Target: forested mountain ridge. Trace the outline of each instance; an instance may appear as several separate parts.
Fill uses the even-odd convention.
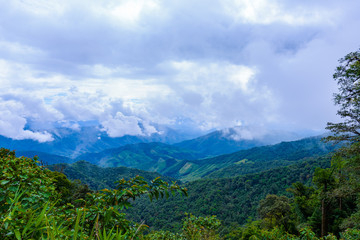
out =
[[[136,168],[147,171],[156,171],[163,175],[181,179],[179,180],[189,181],[205,177],[210,178],[218,178],[234,176],[250,173],[258,172],[280,166],[286,166],[291,164],[296,161],[306,157],[317,156],[329,153],[337,147],[335,145],[321,142],[322,136],[318,136],[290,142],[283,142],[278,144],[253,148],[211,158],[201,158],[202,154],[189,150],[161,143],[141,143],[128,145],[121,147],[107,150],[97,153],[91,153],[82,155],[76,160],[85,160],[98,165],[106,167],[111,167],[124,166],[132,168]]]
[[[202,154],[206,156],[212,157],[220,155],[227,154],[235,152],[260,146],[271,145],[279,143],[282,141],[292,141],[303,138],[303,135],[284,131],[279,131],[271,130],[262,132],[262,131],[256,128],[236,127],[232,127],[234,128],[229,128],[212,132],[203,136],[194,139],[186,140],[173,145],[186,149],[192,150]]]
[[[251,149],[245,151],[236,156],[238,159],[243,158],[239,161],[237,161],[226,167],[215,171],[206,176],[208,178],[231,177],[260,171],[269,169],[280,166],[286,166],[302,160],[304,158],[321,156],[332,152],[341,146],[333,143],[324,143],[322,140],[324,136],[317,136],[303,139],[301,140],[289,142],[284,142],[274,145]]]
[[[230,178],[212,179],[202,179],[189,182],[184,185],[188,190],[188,197],[184,198],[176,196],[154,202],[151,201],[146,197],[139,199],[134,203],[134,207],[128,210],[130,218],[137,222],[143,221],[152,228],[157,229],[179,230],[185,212],[190,212],[198,216],[216,215],[227,226],[241,225],[245,223],[249,217],[256,218],[258,205],[259,201],[269,194],[277,194],[291,196],[285,190],[290,187],[297,181],[307,185],[311,184],[313,174],[316,168],[325,168],[330,166],[330,162],[331,154],[320,157],[304,158],[296,162],[291,165],[245,175]],[[72,164],[61,164],[50,166],[50,169],[61,171],[70,179],[80,179],[82,183],[89,185],[91,189],[116,188],[115,182],[123,177],[127,179],[139,175],[143,176],[146,180],[150,180],[160,176],[160,174],[123,167],[107,168],[103,168],[84,161],[79,161]],[[161,177],[167,181],[175,180],[167,177]]]
[[[158,173],[154,172],[150,172],[132,168],[124,167],[117,167],[113,168],[111,167],[103,168],[85,161],[78,161],[71,164],[59,164],[47,166],[50,170],[57,171],[64,173],[70,180],[80,180],[83,184],[87,184],[91,189],[95,190],[108,189],[112,189],[116,188],[117,184],[115,182],[123,178],[128,179],[133,178],[139,176],[143,177],[146,181],[150,181],[158,177],[160,177],[164,180],[169,182],[177,180],[169,177],[162,176]]]
[[[66,157],[48,153],[35,151],[16,151],[17,156],[24,156],[30,158],[32,158],[36,156],[42,161],[42,164],[47,165],[57,164],[62,163],[72,163],[73,161],[73,159]]]
[[[156,142],[161,142],[171,144],[198,136],[196,135],[187,133],[183,131],[177,131],[166,127],[158,126],[158,130],[162,133],[155,133],[148,136],[136,135],[138,136],[126,135],[119,137],[112,137],[102,130],[102,127],[94,123],[89,125],[80,126],[74,129],[65,127],[59,127],[45,130],[52,136],[53,140],[46,142],[40,142],[28,139],[18,140],[5,137],[0,135],[0,146],[5,148],[12,149],[19,151],[34,151],[63,156],[70,158],[77,158],[79,155],[87,153],[100,152],[107,149],[116,148],[129,144]]]
[[[330,166],[330,156],[326,156],[315,158],[307,158],[300,162],[289,166],[277,168],[265,171],[231,178],[213,179],[202,179],[190,182],[184,185],[188,190],[188,198],[172,197],[169,199],[156,202],[151,202],[146,198],[139,199],[129,211],[129,216],[137,221],[144,220],[146,224],[157,229],[175,229],[180,227],[181,221],[185,212],[190,212],[198,216],[216,215],[227,226],[242,225],[250,218],[256,219],[259,201],[269,194],[277,194],[291,196],[285,191],[294,183],[298,181],[308,185],[311,183],[313,174],[317,167],[325,168]]]
[[[110,149],[97,153],[90,153],[79,156],[76,160],[83,160],[105,167],[113,167],[124,166],[149,171],[156,171],[161,173],[182,160],[189,159],[195,160],[202,157],[202,155],[189,150],[162,143],[152,142],[154,143],[143,143],[131,144],[117,148]]]
[[[189,181],[205,177],[210,178],[218,178],[235,176],[250,173],[258,172],[276,167],[289,165],[306,157],[320,156],[328,153],[339,147],[333,144],[321,142],[322,136],[318,136],[290,142],[283,142],[278,144],[267,146],[258,147],[240,151],[230,154],[223,155],[212,158],[208,158],[194,161],[190,160],[182,161],[169,170],[166,175],[175,177],[185,181]]]

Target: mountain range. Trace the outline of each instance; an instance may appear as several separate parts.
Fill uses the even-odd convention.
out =
[[[203,158],[203,155],[194,151],[180,148],[176,146],[162,143],[143,143],[131,144],[117,148],[110,149],[97,153],[88,153],[80,156],[76,159],[72,160],[65,158],[66,163],[83,160],[102,167],[125,167],[137,169],[145,171],[156,172],[162,175],[178,179],[185,182],[203,178],[218,178],[231,177],[258,172],[282,166],[288,166],[308,157],[313,157],[325,155],[335,150],[338,146],[328,143],[321,142],[322,136],[317,136],[294,141],[278,143],[279,144],[251,148],[251,149],[242,150],[229,154],[220,155],[215,157],[211,157]],[[49,154],[43,156],[52,159],[52,163],[60,157]]]
[[[47,167],[54,171],[58,171],[63,173],[71,180],[79,180],[83,183],[87,184],[91,189],[95,190],[108,189],[112,189],[116,188],[116,181],[117,181],[123,178],[127,179],[132,178],[139,176],[143,177],[145,181],[150,181],[156,178],[156,177],[160,177],[167,182],[176,181],[176,179],[160,175],[159,173],[153,172],[144,171],[137,169],[125,167],[107,168],[103,168],[85,161],[79,161],[72,164],[68,164],[64,163],[51,165]]]
[[[276,167],[290,165],[302,158],[326,154],[335,149],[333,145],[321,142],[321,136],[263,146],[269,143],[275,143],[282,139],[289,139],[296,138],[296,134],[285,132],[269,131],[260,135],[258,131],[248,128],[231,128],[213,132],[193,139],[178,142],[171,145],[172,140],[181,138],[175,131],[169,130],[162,136],[155,135],[146,137],[140,136],[124,136],[120,138],[112,138],[95,126],[86,126],[76,131],[66,128],[59,128],[52,131],[55,141],[45,143],[40,143],[29,140],[10,140],[0,136],[0,145],[9,149],[9,145],[18,146],[17,155],[32,157],[37,154],[40,160],[47,165],[61,163],[71,163],[81,160],[103,167],[126,167],[158,173],[165,176],[176,178],[182,181],[191,181],[202,178],[214,178],[231,177],[249,173],[258,172]],[[164,142],[153,142],[158,139]]]
[[[57,128],[46,130],[52,135],[54,139],[53,141],[45,142],[39,142],[31,139],[17,140],[1,136],[0,137],[0,146],[8,149],[20,151],[35,151],[67,157],[73,159],[82,154],[93,152],[99,152],[107,149],[114,148],[130,144],[146,142],[163,142],[171,144],[191,137],[192,135],[181,133],[169,128],[165,128],[161,130],[161,134],[157,133],[149,136],[133,136],[127,135],[120,137],[110,137],[106,132],[102,130],[100,126],[84,126],[78,129],[62,128]]]
[[[275,130],[261,130],[251,127],[235,127],[214,131],[208,134],[192,139],[173,144],[176,146],[185,149],[190,149],[202,154],[204,156],[216,156],[234,152],[255,147],[269,145],[279,143],[283,141],[291,141],[300,139],[306,136],[306,135],[298,133]]]
[[[254,147],[278,143],[282,141],[287,141],[299,139],[305,135],[282,131],[260,131],[254,128],[244,127],[236,127],[216,131],[194,138],[194,135],[178,130],[163,127],[156,133],[149,136],[133,136],[127,135],[120,137],[110,137],[100,126],[94,125],[89,126],[85,126],[75,129],[61,127],[47,130],[53,137],[54,141],[44,142],[40,142],[28,139],[22,140],[16,140],[0,136],[0,146],[6,148],[19,151],[32,151],[39,152],[61,156],[69,158],[73,161],[79,159],[79,156],[90,153],[99,153],[131,144],[157,142],[175,146],[182,151],[192,152],[193,155],[186,159],[212,157]]]

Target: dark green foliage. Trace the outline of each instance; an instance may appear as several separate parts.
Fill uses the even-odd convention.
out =
[[[197,217],[191,214],[185,213],[186,217],[182,221],[182,229],[180,233],[175,233],[168,231],[154,231],[144,236],[144,240],[216,240],[220,239],[218,232],[218,230],[221,226],[221,222],[214,216],[201,217]]]
[[[303,223],[307,221],[313,214],[314,210],[317,206],[318,205],[318,201],[317,196],[316,196],[314,187],[311,186],[309,187],[300,182],[292,183],[292,187],[287,189],[287,191],[293,194],[293,211],[295,215],[296,220],[299,222]]]
[[[131,206],[131,202],[143,195],[147,195],[151,200],[169,196],[178,192],[187,195],[186,189],[174,184],[169,184],[158,177],[148,183],[143,178],[138,176],[129,180],[121,179],[116,182],[116,188],[112,190],[105,189],[97,192],[92,192],[78,186],[78,182],[71,182],[61,173],[53,172],[40,166],[35,160],[23,157],[17,158],[14,152],[4,149],[0,149],[0,165],[1,169],[0,182],[0,239],[115,239],[132,239],[141,237],[141,225],[138,226],[126,219],[122,210]],[[70,203],[76,201],[76,206]],[[75,195],[81,198],[74,199]]]
[[[234,178],[199,180],[187,183],[186,185],[189,195],[187,198],[170,198],[166,201],[159,200],[156,204],[152,203],[145,199],[140,199],[134,204],[134,208],[129,209],[129,214],[135,221],[145,220],[146,224],[157,229],[162,229],[171,230],[172,228],[179,229],[181,220],[185,212],[190,212],[198,216],[202,216],[215,215],[224,222],[223,226],[231,226],[232,223],[242,224],[246,222],[249,217],[256,218],[259,201],[265,198],[267,194],[279,194],[291,196],[285,190],[290,187],[292,183],[299,181],[305,183],[310,184],[313,172],[318,167],[326,168],[330,166],[330,158],[324,158],[308,159],[307,161],[286,167],[279,168],[255,174],[251,174]]]
[[[291,222],[291,212],[290,199],[284,196],[279,196],[272,194],[270,194],[265,197],[267,198],[261,200],[259,204],[259,210],[258,208],[259,217],[264,220],[262,221],[266,224],[267,228],[273,228],[276,226],[283,226],[285,231],[290,232],[292,229]]]
[[[183,221],[183,225],[182,230],[184,238],[190,240],[215,240],[219,239],[218,230],[221,224],[219,220],[214,216],[201,217],[197,217],[191,214],[186,214],[186,218]]]
[[[253,230],[251,234],[261,239],[267,234],[272,235],[274,230],[279,229],[305,237],[308,239],[318,239],[317,236],[326,237],[325,239],[337,239],[336,236],[345,236],[355,240],[358,232],[349,232],[350,236],[340,232],[348,228],[357,228],[359,225],[359,212],[357,204],[359,204],[358,194],[359,192],[358,173],[352,169],[360,166],[360,162],[356,160],[360,154],[358,142],[349,147],[345,147],[339,150],[332,158],[332,164],[330,168],[316,168],[313,174],[313,186],[308,187],[300,182],[293,183],[291,188],[286,190],[294,195],[290,200],[282,196],[268,195],[265,199],[260,201],[259,212],[259,216],[263,219],[259,222],[252,223],[247,226],[233,231],[229,234],[237,235],[243,237],[243,233],[250,229],[254,229],[252,226],[256,223],[257,229]],[[278,237],[282,238],[286,234],[284,233]],[[290,239],[299,239],[295,236]],[[272,237],[263,239],[274,239]]]
[[[133,178],[139,175],[143,177],[147,182],[162,175],[157,173],[144,171],[136,169],[124,167],[108,168],[103,168],[90,163],[85,161],[79,161],[72,164],[60,164],[48,166],[47,167],[52,170],[62,172],[71,180],[79,180],[83,183],[88,185],[91,189],[96,190],[104,189],[105,188],[112,189],[116,188],[115,180],[116,181],[123,178],[128,179]],[[161,177],[166,181],[170,182],[176,180],[168,177]]]
[[[1,147],[0,152],[0,174],[0,213],[3,215],[9,208],[12,204],[12,200],[21,195],[22,200],[22,204],[18,211],[22,214],[28,214],[27,209],[31,206],[36,208],[42,205],[52,198],[55,199],[59,196],[56,190],[56,185],[51,176],[52,174],[49,170],[43,169],[37,165],[36,159],[31,159],[23,157],[17,159],[14,151],[10,151]],[[11,218],[11,214],[7,217]]]

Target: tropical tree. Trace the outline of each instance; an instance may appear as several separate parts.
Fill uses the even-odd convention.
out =
[[[290,230],[290,220],[291,210],[290,201],[287,197],[283,196],[279,196],[271,194],[270,194],[266,196],[266,198],[260,201],[258,210],[260,218],[263,219],[264,222],[267,227],[272,228],[276,226],[284,226],[285,230],[288,231]]]
[[[339,92],[334,94],[334,99],[335,105],[339,105],[340,109],[336,113],[345,120],[340,123],[328,123],[326,129],[330,130],[334,135],[327,137],[327,140],[344,141],[356,142],[360,140],[360,48],[358,51],[349,53],[343,58],[339,59],[340,65],[336,69],[333,78],[337,81]]]

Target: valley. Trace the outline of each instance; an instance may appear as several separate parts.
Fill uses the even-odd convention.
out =
[[[83,154],[74,159],[41,153],[37,156],[43,161],[51,163],[47,168],[64,173],[71,180],[79,179],[83,184],[87,184],[92,190],[111,189],[117,188],[115,182],[123,178],[129,179],[139,175],[149,182],[157,176],[168,182],[176,181],[188,189],[188,197],[182,197],[178,195],[156,201],[151,201],[145,196],[134,202],[134,206],[125,212],[136,222],[143,221],[154,230],[180,230],[181,222],[185,212],[190,212],[199,216],[216,215],[227,227],[223,231],[227,232],[231,230],[230,226],[241,226],[250,218],[256,219],[259,201],[269,194],[290,196],[286,189],[291,188],[293,183],[298,182],[311,186],[312,177],[316,168],[330,168],[331,153],[340,146],[321,141],[324,136],[315,136],[293,141],[283,142],[272,145],[253,147],[213,157],[204,154],[209,144],[205,141],[202,146],[196,138],[196,144],[190,144],[191,140],[171,145],[158,142],[128,144],[117,148],[111,148],[100,152]],[[19,153],[32,157],[33,152],[19,151]],[[224,145],[224,139],[220,139],[223,144],[217,145],[219,149]],[[214,151],[220,152],[222,150],[216,150],[216,143],[213,147]]]

